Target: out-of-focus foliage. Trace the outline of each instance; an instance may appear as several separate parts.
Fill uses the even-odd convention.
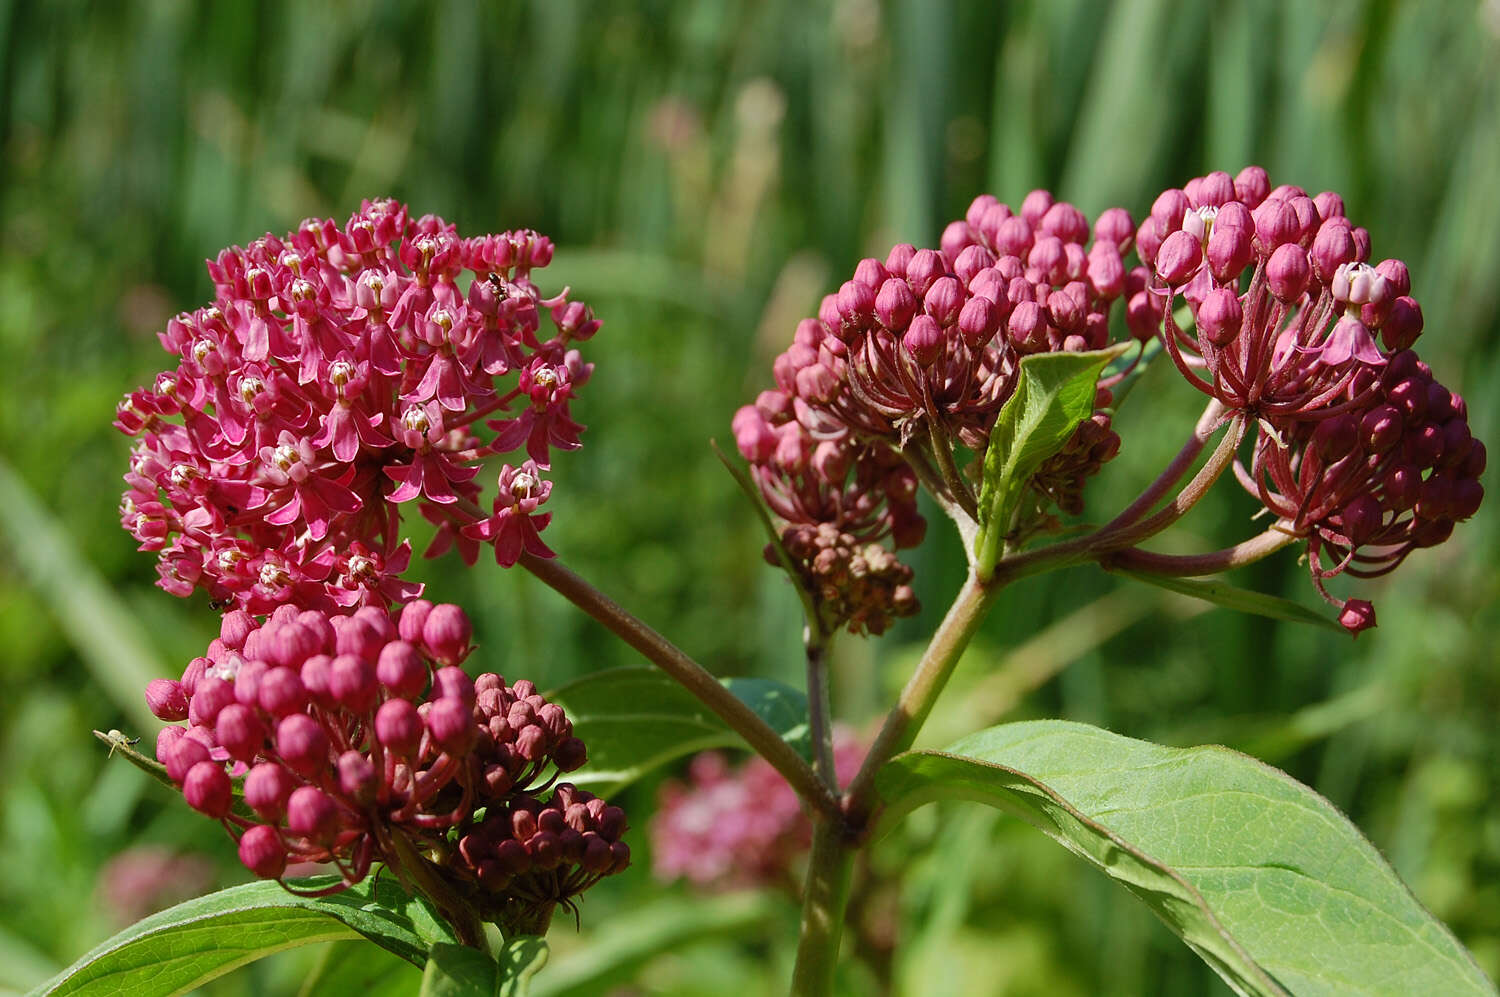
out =
[[[1279,0],[960,3],[943,0],[602,4],[570,3],[8,3],[0,8],[0,452],[174,673],[212,636],[212,611],[153,590],[150,564],[117,528],[114,505],[127,444],[108,427],[115,400],[165,365],[153,334],[171,313],[208,300],[202,257],[315,213],[344,218],[363,196],[393,194],[475,232],[533,225],[557,239],[556,271],[607,323],[589,349],[599,368],[581,404],[586,448],[559,461],[549,541],[575,566],[720,672],[799,681],[798,608],[790,589],[760,561],[760,528],[706,443],[769,378],[769,359],[858,259],[899,240],[927,243],[982,190],[1015,204],[1032,186],[1047,186],[1092,214],[1115,202],[1141,216],[1155,192],[1208,170],[1261,162],[1277,181],[1340,190],[1380,256],[1406,258],[1428,325],[1418,349],[1469,403],[1475,435],[1500,440],[1500,4]],[[1190,606],[1088,569],[1032,580],[1007,593],[933,720],[932,744],[1010,716],[1064,716],[1170,744],[1223,741],[1283,766],[1345,809],[1493,975],[1500,973],[1500,633],[1497,514],[1487,507],[1444,548],[1416,555],[1392,580],[1369,586],[1382,625],[1359,640]],[[203,851],[220,861],[224,883],[242,878],[222,833],[126,765],[108,764],[88,730],[132,726],[105,659],[74,642],[91,620],[26,569],[30,533],[11,524],[0,547],[0,851],[0,987],[25,990],[112,930],[102,866],[133,843]],[[983,812],[944,807],[919,812],[871,860],[907,883],[857,898],[867,956],[903,993],[1196,994],[1220,985],[1131,898],[1023,825]],[[794,909],[773,904],[749,918],[704,916],[705,938],[657,958],[610,915],[680,895],[650,882],[643,835],[637,868],[589,896],[581,936],[559,923],[548,971],[588,992],[625,979],[667,994],[777,993],[788,976]],[[485,666],[548,686],[635,658],[529,578],[482,565],[473,572],[423,569],[437,596],[464,602],[476,618]],[[844,640],[837,651],[836,711],[858,723],[897,685],[962,573],[957,543],[939,530],[915,560],[925,614],[878,643]],[[1089,490],[1091,509],[1116,507],[1174,452],[1199,400],[1158,368],[1117,417],[1123,455]],[[1226,485],[1177,531],[1184,550],[1247,536],[1253,503]],[[264,962],[215,984],[214,993],[295,993],[311,954]],[[1305,572],[1288,556],[1243,572],[1235,582],[1307,601]],[[850,968],[849,992],[872,991],[880,973]],[[1007,651],[1020,665],[1002,681],[987,673]],[[626,801],[644,815],[653,793],[642,785]]]

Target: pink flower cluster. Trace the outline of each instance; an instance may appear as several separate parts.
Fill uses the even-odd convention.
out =
[[[281,239],[268,234],[245,247],[229,247],[207,265],[218,295],[212,304],[171,320],[159,339],[179,364],[121,401],[115,425],[137,437],[121,508],[122,522],[145,550],[158,552],[159,585],[178,596],[203,588],[215,602],[264,614],[287,600],[319,609],[409,601],[421,588],[400,579],[411,550],[399,537],[400,504],[411,502],[440,528],[431,555],[455,545],[471,564],[481,543],[491,543],[499,563],[513,565],[523,551],[550,556],[539,535],[551,516],[537,510],[549,497],[551,451],[577,449],[581,427],[570,415],[570,403],[593,370],[572,345],[590,338],[601,324],[566,292],[544,299],[530,276],[553,257],[551,240],[528,230],[465,239],[436,215],[412,219],[403,204],[366,201],[344,225],[312,218]],[[480,461],[524,449],[524,457],[503,466],[489,514],[478,506]],[[545,339],[540,315],[545,309],[551,320]]]
[[[1438,383],[1412,349],[1424,326],[1405,263],[1391,258],[1372,265],[1369,233],[1345,218],[1343,200],[1331,191],[1312,197],[1296,186],[1272,187],[1264,169],[1249,166],[1235,177],[1215,172],[1161,195],[1137,235],[1138,254],[1153,268],[1154,284],[1131,301],[1131,316],[1154,315],[1147,334],[1159,331],[1167,351],[1188,381],[1232,411],[1255,417],[1259,426],[1250,467],[1236,466],[1242,484],[1308,542],[1309,567],[1320,594],[1344,610],[1340,620],[1354,632],[1374,625],[1374,611],[1365,600],[1335,600],[1322,583],[1342,571],[1362,578],[1389,572],[1414,549],[1442,543],[1458,522],[1475,514],[1482,500],[1486,447],[1469,433],[1465,401]],[[1171,309],[1180,294],[1196,318],[1191,333],[1177,327]]]
[[[700,887],[719,888],[777,886],[797,887],[797,864],[810,845],[813,828],[794,790],[764,759],[755,756],[736,771],[719,752],[703,752],[690,761],[688,782],[668,782],[660,789],[658,810],[651,826],[654,875],[667,881],[683,878]],[[834,766],[841,786],[852,779],[863,759],[866,745],[845,728],[834,726]]]
[[[156,680],[147,688],[147,702],[160,719],[188,723],[162,729],[155,753],[192,808],[222,821],[239,839],[239,858],[258,877],[280,879],[290,862],[332,862],[349,885],[360,880],[377,860],[403,875],[418,855],[479,909],[499,916],[507,904],[555,905],[629,863],[623,811],[560,784],[547,804],[538,801],[559,776],[584,764],[587,752],[560,706],[547,702],[526,679],[510,685],[491,672],[472,680],[459,666],[470,652],[471,623],[457,606],[416,600],[395,616],[382,607],[366,606],[347,616],[282,605],[263,624],[242,610],[231,611],[206,656],[192,661],[180,681]],[[503,839],[494,833],[500,814],[515,816]],[[236,807],[234,779],[242,777],[243,807]]]
[[[987,194],[974,200],[964,218],[946,227],[938,250],[898,244],[884,260],[864,259],[837,293],[824,298],[817,317],[799,323],[792,344],[773,364],[777,386],[737,412],[732,429],[771,510],[791,527],[827,525],[863,544],[890,538],[896,550],[919,542],[926,528],[914,502],[918,479],[945,492],[964,463],[971,478],[980,466],[996,416],[1015,390],[1021,357],[1040,352],[1098,350],[1109,343],[1109,308],[1128,291],[1146,286],[1147,272],[1127,274],[1122,257],[1134,238],[1135,224],[1122,208],[1104,212],[1093,227],[1077,208],[1034,190],[1016,212]],[[1119,450],[1108,416],[1109,392],[1101,389],[1097,414],[1080,426],[1068,448],[1040,470],[1031,483],[1039,505],[1079,511],[1083,481]],[[900,601],[876,602],[857,614],[832,612],[830,624],[886,619],[915,610],[905,593]]]

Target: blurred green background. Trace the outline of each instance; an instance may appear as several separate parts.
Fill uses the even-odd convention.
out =
[[[939,0],[657,3],[104,3],[0,2],[0,399],[0,855],[0,989],[24,991],[118,928],[142,889],[116,886],[118,853],[145,845],[208,857],[137,877],[189,891],[243,879],[226,836],[93,741],[91,727],[154,736],[137,693],[146,676],[177,673],[217,629],[211,609],[154,590],[151,557],[135,552],[114,511],[128,443],[108,426],[116,399],[166,365],[153,334],[171,314],[209,300],[203,257],[315,214],[345,219],[361,197],[392,194],[475,233],[532,225],[560,245],[543,289],[569,284],[606,322],[587,352],[599,367],[576,413],[590,425],[584,450],[558,461],[549,540],[566,560],[720,673],[800,677],[798,610],[788,587],[760,561],[758,527],[706,443],[770,379],[769,360],[858,260],[903,240],[927,245],[984,190],[1013,204],[1040,185],[1094,213],[1118,202],[1140,218],[1157,192],[1208,170],[1261,162],[1277,181],[1340,190],[1380,256],[1406,258],[1428,325],[1420,349],[1444,382],[1468,398],[1475,435],[1500,441],[1500,3],[1278,0],[962,3]],[[1500,636],[1496,472],[1489,505],[1444,548],[1416,555],[1394,578],[1359,589],[1377,603],[1381,627],[1358,641],[1199,609],[1084,568],[1026,582],[1001,602],[932,722],[931,744],[1006,717],[1065,716],[1167,743],[1228,742],[1286,768],[1345,809],[1494,976],[1500,973]],[[1227,991],[1133,899],[1026,827],[984,811],[928,808],[874,855],[876,867],[906,879],[866,904],[867,935],[902,945],[884,978],[898,994],[1190,994]],[[788,976],[795,909],[778,899],[725,895],[693,905],[682,888],[654,884],[639,816],[636,867],[587,898],[581,935],[559,922],[545,992],[778,993]],[[634,658],[530,578],[487,566],[462,573],[422,564],[434,597],[463,602],[478,619],[484,665],[547,686]],[[958,545],[937,522],[915,565],[925,613],[877,643],[846,638],[838,648],[835,710],[858,725],[896,688],[962,575]],[[1199,399],[1158,368],[1119,417],[1123,455],[1090,489],[1091,510],[1106,512],[1155,474],[1190,427]],[[414,979],[343,948],[278,956],[213,984],[212,993],[296,993],[314,962],[402,993]],[[1225,486],[1166,543],[1205,550],[1249,535],[1254,503]],[[1305,571],[1290,554],[1235,579],[1314,604]],[[878,991],[880,973],[850,968],[849,993]],[[646,957],[652,931],[681,939],[670,954]],[[627,794],[633,814],[650,812],[649,784]]]

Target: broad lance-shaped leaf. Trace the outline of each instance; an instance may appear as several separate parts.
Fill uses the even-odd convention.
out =
[[[573,724],[575,734],[587,744],[589,761],[582,770],[568,775],[569,780],[602,796],[685,754],[711,748],[743,745],[741,739],[719,717],[664,673],[650,666],[627,666],[586,675],[548,694],[548,699],[562,705]],[[803,693],[772,680],[749,678],[724,679],[724,684],[805,757],[810,755],[807,704]]]
[[[896,816],[932,799],[961,798],[983,801],[1020,816],[1113,877],[1143,900],[1238,992],[1246,994],[1494,995],[1495,989],[1454,936],[1414,898],[1382,856],[1331,803],[1279,770],[1223,747],[1168,748],[1069,721],[1040,721],[1001,725],[969,736],[942,752],[911,752],[893,759],[878,776],[877,786]]]
[[[1117,573],[1151,585],[1206,601],[1228,609],[1269,618],[1321,626],[1343,634],[1348,632],[1334,620],[1297,602],[1213,580],[1172,576],[1138,571],[1117,569]]]
[[[389,877],[372,877],[336,895],[319,898],[298,897],[271,881],[254,882],[191,900],[142,920],[101,944],[33,993],[37,995],[120,995],[146,997],[185,993],[244,964],[282,950],[312,943],[364,937],[420,967],[426,965],[432,946],[457,942],[451,931],[421,899],[410,897]],[[298,884],[313,890],[335,882],[330,876]]]
[[[976,543],[976,569],[981,579],[990,576],[1028,481],[1044,462],[1062,449],[1079,424],[1093,414],[1097,380],[1106,365],[1131,347],[1128,343],[1102,350],[1076,353],[1066,352],[1039,354],[1022,358],[1016,390],[1000,411],[987,446],[979,506],[981,528]]]

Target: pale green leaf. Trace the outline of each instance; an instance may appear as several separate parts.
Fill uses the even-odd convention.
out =
[[[1284,773],[1223,747],[1168,748],[1076,723],[1041,721],[997,726],[962,739],[944,752],[913,752],[895,758],[879,775],[878,786],[895,816],[934,798],[964,798],[989,803],[1029,821],[1130,889],[1239,992],[1249,994],[1495,994],[1495,989],[1451,933],[1418,903],[1382,856],[1332,804]]]
[[[494,997],[497,991],[497,966],[487,955],[473,948],[458,944],[443,943],[433,947],[425,966],[419,993],[420,997]]]
[[[984,459],[984,473],[979,501],[980,527],[975,554],[980,578],[989,576],[1029,480],[1044,462],[1062,449],[1078,425],[1093,413],[1097,379],[1106,365],[1133,346],[1124,343],[1108,349],[1077,353],[1065,352],[1038,354],[1022,359],[1016,390],[1003,406],[991,432]]]
[[[546,941],[542,937],[521,935],[506,939],[500,950],[498,961],[497,997],[526,997],[530,994],[533,978],[548,962],[549,950]]]

